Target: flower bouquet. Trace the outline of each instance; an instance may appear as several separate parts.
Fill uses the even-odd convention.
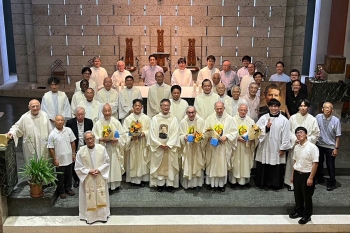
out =
[[[140,137],[142,133],[142,126],[141,121],[140,123],[137,119],[137,121],[132,121],[130,126],[129,129],[129,135],[136,137]],[[139,140],[136,140],[136,144],[138,141]]]
[[[195,131],[194,134],[194,142],[197,143],[201,142],[203,139],[203,134],[197,131]]]
[[[189,126],[188,130],[187,139],[188,142],[193,142],[194,140],[194,126]]]
[[[215,125],[214,125],[213,129],[212,138],[210,142],[210,144],[216,147],[218,146],[219,142],[219,140],[218,140],[220,136],[222,136],[224,128],[222,124],[217,124]]]
[[[102,134],[102,138],[104,139],[111,140],[113,137],[112,128],[111,130],[110,126],[103,126]]]
[[[249,140],[253,140],[257,139],[260,135],[261,133],[261,129],[255,124],[249,129],[248,134],[248,136]]]
[[[246,147],[249,147],[249,140],[248,131],[248,127],[245,125],[240,125],[238,128],[238,132],[239,136],[241,136],[246,142]]]

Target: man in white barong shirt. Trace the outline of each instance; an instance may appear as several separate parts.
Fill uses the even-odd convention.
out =
[[[224,84],[220,83],[219,83],[216,88],[217,89],[217,93],[219,96],[219,101],[223,102],[225,106],[225,110],[228,114],[232,116],[232,110],[233,102],[232,98],[227,95],[226,94],[226,89]]]
[[[80,102],[78,105],[78,107],[83,107],[85,110],[85,117],[91,119],[94,123],[100,118],[101,112],[101,106],[100,102],[94,99],[94,91],[92,88],[88,88],[85,92],[85,100]]]
[[[181,185],[186,189],[190,188],[194,188],[199,192],[204,182],[204,177],[205,161],[203,156],[204,152],[204,140],[196,142],[194,137],[193,142],[188,142],[188,135],[192,135],[196,132],[203,134],[204,126],[204,120],[200,117],[196,115],[196,109],[192,106],[188,106],[186,112],[186,116],[181,120],[180,125],[180,132],[179,130],[181,146],[180,153],[182,165],[182,170],[180,178]]]
[[[107,103],[111,106],[112,110],[112,116],[117,119],[118,119],[118,102],[119,94],[116,90],[112,88],[112,79],[108,77],[107,76],[104,80],[103,84],[103,88],[98,91],[96,99],[102,104],[106,104]]]
[[[61,115],[67,120],[71,118],[72,117],[71,108],[67,95],[63,92],[58,90],[59,86],[59,82],[60,80],[56,77],[51,77],[48,79],[48,83],[50,86],[50,91],[45,93],[42,99],[41,108],[42,111],[47,113],[47,115],[48,115],[53,128],[56,126],[54,124],[56,115],[60,114]]]
[[[178,150],[180,146],[179,133],[178,135],[179,125],[177,120],[170,112],[170,99],[164,99],[160,102],[161,112],[152,118],[148,141],[147,144],[150,148],[151,157],[150,168],[150,187],[157,187],[158,192],[162,192],[165,186],[170,193],[175,188],[179,188],[179,167]]]
[[[182,57],[178,59],[178,66],[179,68],[175,70],[172,74],[171,79],[171,85],[187,86],[191,86],[193,83],[191,70],[187,69],[186,66],[186,58],[182,58]]]
[[[125,172],[124,165],[124,148],[126,141],[126,135],[125,131],[119,121],[112,116],[112,110],[110,104],[105,104],[102,111],[103,117],[94,124],[93,130],[95,137],[95,141],[105,147],[110,161],[110,168],[108,182],[108,187],[112,190],[119,190],[120,184],[121,186],[122,176]],[[103,129],[108,126],[110,128],[112,136],[106,137],[103,136]],[[115,137],[116,133],[117,131],[120,137]]]
[[[89,83],[89,88],[92,88],[96,94],[98,90],[97,85],[90,77],[91,77],[92,71],[89,67],[85,67],[82,69],[82,73],[83,79],[87,80]],[[81,80],[80,80],[75,83],[75,92],[77,92],[81,90],[80,85]]]
[[[251,62],[248,66],[248,74],[243,77],[240,83],[241,93],[242,94],[239,96],[243,97],[248,91],[248,87],[251,82],[255,82],[254,81],[253,75],[255,71],[255,65],[252,63]]]
[[[291,148],[290,141],[290,133],[289,129],[290,127],[288,119],[280,113],[280,107],[281,103],[275,99],[271,99],[268,103],[269,113],[265,114],[259,118],[257,125],[261,130],[261,134],[259,137],[259,143],[256,154],[256,179],[255,183],[257,187],[265,189],[269,188],[275,190],[279,189],[283,187],[283,179],[285,171],[284,166],[286,162],[286,151]]]
[[[180,98],[181,92],[181,88],[179,85],[175,85],[171,87],[171,91],[172,99],[170,99],[171,103],[170,109],[170,113],[176,117],[179,123],[184,117],[186,113],[186,110],[188,106],[188,102]]]
[[[248,105],[244,103],[239,105],[238,109],[238,113],[234,117],[235,125],[237,125],[238,132],[237,141],[237,145],[236,150],[234,150],[232,158],[231,157],[232,168],[229,172],[229,177],[230,187],[235,188],[237,184],[243,186],[250,187],[250,176],[251,169],[254,164],[254,159],[255,141],[244,138],[248,133],[250,128],[255,124],[254,120],[247,115],[248,111]]]
[[[86,80],[84,79],[80,81],[80,86],[81,90],[77,92],[74,93],[72,97],[71,106],[72,114],[73,118],[74,112],[75,111],[77,107],[80,102],[85,100],[85,92],[88,87],[89,89],[89,82]]]
[[[160,112],[160,108],[159,103],[162,99],[169,99],[171,96],[171,86],[168,85],[164,83],[164,73],[158,71],[155,75],[156,84],[153,85],[149,88],[147,100],[147,115],[152,118],[152,117],[156,115]]]
[[[232,113],[229,115],[234,116],[238,113],[238,108],[241,103],[249,104],[247,102],[247,101],[240,97],[241,90],[239,86],[233,86],[231,90],[232,100]],[[248,110],[248,116],[249,114],[249,108]]]
[[[102,87],[103,89],[103,82],[106,77],[108,77],[108,74],[105,68],[101,67],[101,61],[100,57],[94,57],[93,60],[93,67],[91,67],[91,71],[92,71],[90,79],[91,78],[96,84],[97,90],[100,90]]]
[[[232,154],[235,149],[237,142],[237,126],[236,126],[233,118],[225,112],[225,108],[222,102],[219,101],[215,103],[215,112],[208,117],[205,121],[205,125],[204,129],[212,129],[212,136],[207,138],[207,143],[205,151],[206,171],[206,179],[207,189],[218,188],[220,192],[225,192],[225,185],[227,182],[227,173],[231,168],[231,160]],[[219,144],[217,146],[213,146],[210,142],[213,137],[219,140]]]
[[[126,67],[124,62],[120,60],[120,61],[117,62],[117,71],[114,72],[112,76],[113,87],[118,88],[119,84],[125,82],[125,78],[128,76],[131,76],[131,73],[127,70],[125,70],[125,66]],[[118,92],[118,89],[117,90]]]
[[[248,109],[250,118],[251,118],[256,122],[258,119],[259,112],[260,98],[257,94],[259,87],[257,83],[253,82],[249,84],[249,88],[248,93],[244,96],[241,98],[244,99],[248,104]]]
[[[129,134],[127,137],[125,149],[126,149],[126,154],[125,156],[127,160],[126,175],[126,182],[131,182],[132,185],[139,185],[144,188],[145,182],[149,182],[150,178],[149,171],[150,173],[149,167],[150,157],[149,149],[147,146],[147,140],[149,136],[149,130],[151,122],[150,118],[142,112],[143,107],[143,103],[141,99],[133,99],[133,113],[126,117],[124,121],[123,125],[125,132],[130,132],[130,127],[133,122],[138,122],[142,125],[141,132],[138,136]]]
[[[197,84],[198,86],[202,85],[202,82],[206,79],[210,80],[212,83],[212,77],[214,73],[220,73],[219,69],[218,69],[214,67],[216,59],[213,55],[209,55],[207,58],[207,66],[203,68],[198,72],[197,79]]]
[[[110,210],[108,186],[107,184],[110,167],[110,161],[105,148],[99,144],[95,144],[95,135],[90,131],[84,132],[84,138],[86,146],[81,147],[76,156],[75,171],[80,179],[79,194],[79,219],[85,221],[88,225],[98,221],[105,222],[107,221],[110,214]]]
[[[194,103],[194,107],[196,108],[197,112],[197,114],[205,120],[206,118],[214,112],[213,107],[215,103],[219,100],[219,95],[216,95],[218,94],[212,92],[212,83],[209,79],[205,79],[204,81],[203,79],[202,86],[203,92],[196,96]]]
[[[125,84],[126,88],[125,88],[119,92],[119,102],[118,107],[119,119],[124,120],[128,115],[133,113],[133,101],[134,99],[138,99],[142,100],[142,96],[140,90],[133,86],[134,82],[134,77],[130,75],[125,78]]]
[[[16,147],[18,144],[18,139],[23,136],[23,144],[22,144],[24,160],[24,164],[28,164],[30,159],[33,157],[34,153],[36,153],[39,159],[41,157],[48,158],[47,142],[49,134],[52,130],[52,126],[46,113],[40,110],[40,103],[37,99],[32,99],[29,103],[28,107],[29,111],[22,115],[20,119],[11,127],[8,133],[9,137],[14,139],[15,145]]]
[[[290,128],[291,149],[289,151],[286,165],[286,169],[285,174],[284,183],[289,186],[287,191],[291,191],[294,189],[293,185],[290,181],[291,177],[292,177],[292,173],[294,162],[293,158],[294,154],[294,148],[299,142],[296,136],[295,131],[297,127],[303,127],[307,129],[307,140],[315,145],[320,135],[320,130],[316,118],[308,113],[308,109],[311,104],[307,99],[303,99],[298,102],[299,107],[299,112],[293,115],[289,118]]]

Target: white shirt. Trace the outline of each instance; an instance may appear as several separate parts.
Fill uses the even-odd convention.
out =
[[[116,86],[117,83],[125,82],[125,77],[129,76],[130,75],[131,77],[131,73],[127,70],[123,70],[125,71],[121,72],[118,70],[114,72],[111,78],[113,83],[113,86]]]
[[[296,161],[294,165],[294,170],[305,173],[311,172],[312,168],[312,164],[319,161],[318,156],[319,158],[319,151],[316,145],[315,145],[307,140],[303,145],[297,144],[294,149],[293,160],[295,160]]]
[[[211,69],[207,68],[209,67],[207,66],[203,68],[199,71],[197,78],[197,84],[201,86],[203,81],[203,80],[208,79],[212,82],[212,77],[214,73],[220,73],[219,69],[218,69],[214,67]]]
[[[193,82],[192,77],[192,73],[189,69],[185,68],[184,70],[176,69],[173,73],[171,79],[171,85],[187,86],[191,86]]]
[[[71,143],[75,141],[76,137],[75,138],[74,134],[71,129],[67,127],[63,127],[61,131],[56,128],[53,129],[50,134],[48,140],[47,148],[54,148],[55,150],[55,157],[59,162],[59,166],[66,166],[72,163],[72,153]]]
[[[108,77],[108,74],[106,70],[102,67],[97,68],[95,67],[91,67],[92,72],[91,75],[90,79],[92,79],[96,84],[97,89],[99,89],[103,87],[103,84],[104,78]]]

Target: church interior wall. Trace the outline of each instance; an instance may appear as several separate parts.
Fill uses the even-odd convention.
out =
[[[233,69],[241,67],[241,57],[247,54],[252,56],[254,61],[261,61],[269,76],[275,72],[274,66],[277,61],[281,60],[286,63],[286,73],[293,67],[301,70],[304,40],[307,0],[239,0],[235,1],[223,0],[114,0],[11,0],[18,81],[23,82],[45,83],[50,73],[52,63],[57,59],[61,59],[72,82],[81,79],[81,67],[88,65],[89,60],[94,56],[101,56],[102,64],[110,76],[115,71],[117,62],[121,57],[125,57],[125,38],[133,38],[133,54],[140,59],[140,69],[148,63],[148,56],[157,50],[157,29],[164,29],[164,51],[169,52],[173,72],[178,58],[188,55],[188,38],[196,38],[196,55],[202,60],[203,68],[206,64],[206,57],[211,54],[215,56],[217,60],[215,66],[220,69],[223,60],[227,59],[231,60]],[[136,79],[137,71],[132,73]],[[200,66],[198,61],[196,67]],[[167,75],[169,81],[169,71]]]

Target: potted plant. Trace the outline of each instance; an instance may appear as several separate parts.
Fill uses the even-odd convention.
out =
[[[36,150],[30,138],[28,138],[34,149],[33,157],[28,161],[30,162],[23,167],[19,173],[24,175],[24,176],[28,178],[28,182],[30,187],[30,193],[31,197],[39,197],[43,196],[42,184],[49,184],[54,183],[57,179],[55,175],[59,173],[55,171],[55,167],[49,159],[43,157],[43,156],[39,158],[38,157]]]

